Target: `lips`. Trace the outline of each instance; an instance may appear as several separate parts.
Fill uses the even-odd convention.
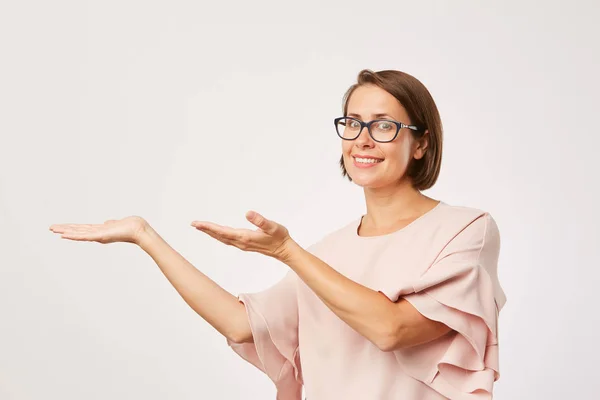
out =
[[[360,161],[356,158],[361,158],[359,157],[353,156],[353,163],[354,167],[362,169],[365,169],[372,168],[383,162],[383,159],[376,158],[372,157],[366,157],[364,161]],[[367,160],[373,160],[371,161],[365,161]]]
[[[371,159],[379,161],[383,161],[385,159],[372,156],[354,155],[351,156],[355,159],[357,158],[364,159]]]

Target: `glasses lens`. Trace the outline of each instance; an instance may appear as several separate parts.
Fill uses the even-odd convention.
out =
[[[379,120],[372,123],[371,128],[371,132],[375,141],[386,142],[393,140],[398,128],[394,122],[382,120]]]
[[[349,118],[341,118],[336,125],[336,129],[339,136],[344,139],[355,139],[358,135],[361,128],[361,124],[357,121]]]

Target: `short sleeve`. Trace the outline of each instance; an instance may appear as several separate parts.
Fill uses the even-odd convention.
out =
[[[289,271],[281,280],[271,287],[261,292],[249,294],[241,294],[237,297],[245,306],[253,337],[253,343],[235,343],[228,340],[228,344],[238,355],[264,372],[274,383],[277,389],[277,400],[300,400],[302,390],[302,377],[300,367],[298,349],[298,309],[296,285],[297,276],[293,271]]]
[[[408,374],[425,383],[446,397],[459,400],[492,399],[493,384],[499,377],[498,318],[499,312],[506,300],[497,278],[497,267],[500,245],[498,226],[489,214],[484,213],[471,222],[447,243],[434,262],[413,285],[415,291],[402,297],[408,301],[422,314],[429,319],[442,322],[452,329],[450,333],[431,342],[409,348],[399,349],[394,352],[398,361]]]

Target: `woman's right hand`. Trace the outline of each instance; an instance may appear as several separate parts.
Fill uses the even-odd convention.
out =
[[[141,237],[149,227],[148,223],[141,217],[137,216],[130,216],[119,220],[108,220],[101,224],[55,224],[48,227],[52,232],[60,234],[62,238],[78,241],[93,241],[105,244],[117,242],[126,242],[139,244]]]

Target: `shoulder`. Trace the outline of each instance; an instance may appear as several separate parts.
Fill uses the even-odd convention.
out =
[[[443,202],[442,201],[440,209],[440,214],[446,222],[456,221],[457,223],[464,222],[468,223],[472,222],[481,217],[490,216],[490,213],[485,210],[479,208],[457,205],[453,205]]]
[[[312,243],[306,250],[314,254],[320,253],[322,249],[327,249],[327,251],[332,251],[337,245],[344,246],[354,233],[353,229],[356,229],[359,219],[355,219],[344,224],[340,227],[329,231],[322,235],[320,239]]]
[[[499,231],[496,222],[490,213],[479,208],[456,205],[452,205],[443,201],[430,212],[410,230],[414,245],[418,247],[418,242],[423,241],[422,245],[430,250],[441,249],[452,243],[454,245],[467,242],[472,245],[478,243],[492,245],[499,241]],[[344,246],[353,241],[360,218],[355,218],[342,226],[326,233],[318,240],[310,245],[307,250],[314,254],[334,251],[340,246]]]
[[[453,205],[443,203],[443,207],[440,208],[438,218],[432,219],[431,223],[439,228],[457,236],[466,237],[476,236],[481,238],[488,235],[491,239],[499,236],[499,229],[497,224],[490,212],[478,208]]]
[[[475,208],[455,206],[449,206],[444,210],[444,214],[447,219],[443,223],[447,223],[447,236],[441,241],[442,249],[435,261],[444,266],[452,265],[460,269],[476,268],[485,271],[491,282],[498,307],[502,307],[506,301],[506,297],[500,285],[498,278],[498,264],[500,253],[500,233],[498,225],[490,212]]]
[[[453,205],[444,202],[411,232],[415,243],[415,247],[426,250],[428,255],[436,259],[457,252],[462,252],[468,249],[478,252],[485,246],[489,251],[498,252],[500,237],[498,227],[495,220],[489,212],[479,208]]]
[[[444,250],[441,254],[451,254],[457,252],[468,250],[476,251],[477,255],[489,259],[494,259],[498,257],[500,246],[500,233],[498,225],[490,212],[477,208],[470,207],[445,205],[440,211],[437,228],[440,233],[440,241]]]

